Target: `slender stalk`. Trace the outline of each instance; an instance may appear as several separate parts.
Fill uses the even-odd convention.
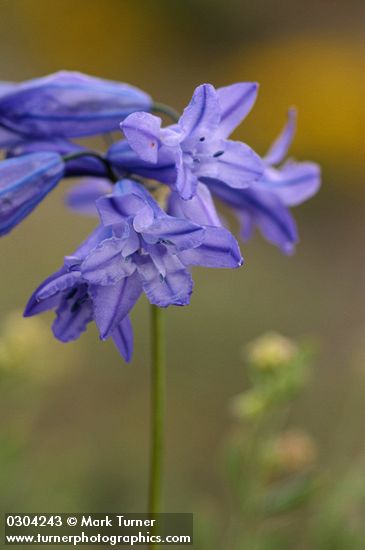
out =
[[[74,160],[78,158],[86,157],[90,157],[95,158],[103,164],[105,168],[107,177],[111,180],[112,183],[115,183],[119,180],[118,175],[114,173],[112,166],[108,159],[96,152],[92,151],[79,151],[77,152],[68,154],[63,156],[63,160],[66,162]]]
[[[163,114],[169,117],[174,122],[178,122],[180,115],[178,111],[171,107],[162,103],[156,102],[155,101],[152,108],[152,112],[160,114]]]
[[[163,309],[153,305],[151,307],[151,360],[152,364],[151,377],[151,438],[150,471],[149,500],[149,513],[154,514],[162,512],[161,511],[163,476],[164,436],[165,400],[165,322]],[[157,548],[154,544],[149,548]]]

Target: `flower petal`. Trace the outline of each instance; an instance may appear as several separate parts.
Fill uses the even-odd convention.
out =
[[[131,148],[127,140],[120,140],[111,146],[107,153],[107,158],[118,171],[133,173],[148,178],[157,180],[164,183],[174,183],[176,179],[176,175],[175,158],[171,149],[162,144],[158,151],[158,158],[156,163],[147,162],[141,159],[139,155]]]
[[[183,154],[179,152],[176,155],[176,162],[177,176],[176,180],[175,187],[182,199],[189,200],[195,195],[198,183],[198,179],[191,169],[188,164],[184,162]]]
[[[289,210],[285,207],[274,193],[270,193],[266,191],[261,193],[257,190],[250,189],[243,191],[246,194],[247,210],[240,213],[241,219],[246,217],[251,218],[253,224],[255,224],[260,230],[265,239],[279,247],[283,253],[290,254],[294,252],[295,245],[298,241],[297,231],[295,222]],[[245,240],[245,234],[241,235]]]
[[[145,207],[147,201],[143,190],[143,194],[139,188],[130,188],[128,180],[123,180],[117,184],[116,188],[113,194],[108,195],[101,198],[96,201],[96,206],[103,224],[107,226],[117,225],[131,217],[133,217]],[[153,211],[148,214],[149,219],[152,221],[153,217]]]
[[[59,276],[48,281],[46,284],[44,283],[41,288],[38,289],[37,296],[38,301],[42,301],[55,295],[66,290],[71,289],[80,282],[81,275],[79,271],[65,271],[60,272]]]
[[[136,272],[129,277],[125,277],[115,284],[106,286],[95,285],[91,285],[89,291],[94,304],[94,310],[95,320],[99,329],[101,339],[106,340],[113,332],[130,311],[138,299],[142,291],[142,287],[138,273]]]
[[[106,194],[110,193],[112,190],[112,186],[109,181],[103,178],[86,178],[79,184],[74,186],[68,193],[65,201],[67,206],[79,214],[90,216],[97,216],[96,200]]]
[[[58,305],[61,299],[61,292],[55,292],[50,294],[46,297],[41,298],[44,289],[49,288],[52,284],[56,285],[60,278],[64,278],[63,277],[65,273],[65,268],[63,267],[43,281],[33,293],[28,302],[25,308],[24,313],[24,317],[29,317],[43,312],[52,309]]]
[[[210,192],[207,186],[201,183],[199,183],[194,197],[187,201],[181,199],[177,192],[172,192],[169,197],[168,206],[168,213],[173,216],[179,218],[185,218],[201,225],[222,226]]]
[[[153,163],[156,163],[158,158],[158,149],[160,145],[161,123],[161,118],[151,114],[143,112],[137,112],[128,116],[120,126],[131,147],[142,160]]]
[[[264,237],[270,242],[278,246],[284,253],[289,254],[293,252],[298,239],[296,224],[290,212],[275,193],[269,191],[258,187],[239,190],[233,189],[216,182],[211,185],[212,192],[219,198],[235,210],[241,222],[241,237],[245,240],[249,240],[254,225],[258,226]]]
[[[171,247],[175,252],[199,246],[203,240],[205,231],[202,227],[185,219],[180,219],[165,215],[165,216],[155,220],[143,234],[143,237],[148,243],[153,244],[161,242],[170,248]]]
[[[122,254],[125,240],[113,237],[103,241],[95,248],[88,255],[81,265],[81,271],[83,278],[87,280],[90,284],[107,285],[113,284],[117,282],[121,279],[130,276],[135,270],[135,266],[133,262],[124,258]]]
[[[150,258],[141,256],[138,260],[138,271],[141,277],[143,289],[151,303],[160,307],[165,307],[172,305],[183,306],[189,303],[193,286],[193,282],[191,276],[177,257],[166,252],[163,259],[165,267],[165,277],[161,276],[160,272]]]
[[[203,243],[199,247],[181,252],[178,258],[186,265],[193,265],[216,268],[236,268],[241,266],[243,261],[237,241],[229,231],[222,227],[205,227],[206,230]]]
[[[297,117],[297,113],[295,108],[288,109],[288,120],[282,131],[271,146],[269,150],[264,158],[265,163],[268,165],[275,165],[281,163],[284,159],[286,155],[293,140],[296,128]]]
[[[77,259],[79,266],[82,261],[100,242],[111,237],[112,233],[110,228],[106,228],[102,225],[98,225],[92,232],[78,247],[72,256],[72,257]]]
[[[86,285],[80,285],[72,299],[63,298],[56,312],[57,316],[52,326],[53,332],[56,338],[63,342],[68,342],[76,339],[87,329],[87,324],[93,320],[93,309],[91,300],[87,297],[87,289]]]
[[[0,97],[2,97],[11,92],[15,90],[18,85],[19,84],[9,81],[0,81]]]
[[[143,208],[138,211],[134,218],[133,222],[133,226],[136,232],[141,233],[144,231],[148,231],[150,227],[154,220],[154,213],[152,209],[148,203]]]
[[[179,125],[182,130],[184,140],[195,141],[207,137],[218,128],[220,117],[220,112],[217,92],[211,84],[204,84],[197,87],[189,104],[185,109],[179,121]]]
[[[0,148],[10,147],[13,146],[23,138],[20,134],[7,128],[3,125],[0,124]]]
[[[223,87],[217,89],[217,93],[221,112],[221,120],[218,131],[220,136],[225,138],[229,136],[236,127],[238,126],[251,110],[256,100],[258,89],[258,84],[256,83],[246,82],[248,83],[238,83]]]
[[[231,187],[239,189],[244,188],[258,180],[263,175],[264,167],[261,158],[248,146],[244,143],[227,140],[224,152],[218,158],[218,173],[215,179]],[[212,178],[208,178],[199,176],[199,180],[208,185]]]
[[[321,175],[320,168],[317,164],[310,162],[288,162],[279,170],[270,169],[265,171],[262,183],[260,180],[260,186],[262,185],[271,191],[275,192],[286,206],[295,206],[307,200],[317,193],[321,184]]]
[[[121,322],[114,330],[111,335],[115,345],[122,356],[126,362],[130,362],[132,358],[133,350],[133,330],[132,325],[128,316],[126,316]]]

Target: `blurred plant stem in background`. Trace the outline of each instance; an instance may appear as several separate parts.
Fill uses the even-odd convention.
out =
[[[310,353],[304,346],[300,347],[290,340],[274,333],[268,333],[249,345],[245,351],[251,387],[246,391],[234,397],[230,405],[231,413],[238,423],[227,445],[226,454],[226,467],[233,498],[233,513],[225,541],[225,547],[239,550],[243,547],[252,550],[262,548],[268,536],[271,540],[273,534],[267,535],[267,523],[271,523],[275,518],[297,507],[309,497],[314,487],[314,479],[311,471],[316,455],[315,444],[308,435],[299,431],[283,431],[289,404],[305,385],[308,378]]]
[[[287,427],[291,403],[305,388],[309,379],[310,366],[313,354],[308,346],[300,345],[275,333],[268,333],[247,346],[244,353],[250,382],[250,388],[233,398],[230,403],[230,411],[236,423],[224,446],[224,467],[231,494],[231,508],[229,521],[225,529],[214,535],[222,541],[220,547],[235,550],[363,550],[365,538],[364,512],[365,508],[365,457],[363,452],[355,459],[350,457],[338,467],[330,463],[320,465],[319,450],[316,441],[302,429]],[[198,546],[199,550],[209,549],[209,544],[203,539],[208,535],[202,520],[202,536]],[[359,395],[359,377],[351,390],[352,397]],[[345,434],[348,427],[348,417],[345,405],[344,414],[346,421],[343,427]],[[333,438],[336,442],[341,435],[334,429]],[[211,515],[210,521],[219,525],[219,521]],[[342,433],[344,442],[349,440]],[[346,454],[345,448],[341,454]]]

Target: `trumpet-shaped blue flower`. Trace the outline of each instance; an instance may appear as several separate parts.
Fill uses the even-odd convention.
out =
[[[230,268],[238,267],[242,262],[242,260],[236,240],[230,232],[223,227],[217,212],[209,189],[204,184],[198,183],[196,195],[189,201],[182,200],[176,191],[170,193],[167,200],[166,208],[169,215],[179,219],[185,219],[204,228],[204,239],[201,245],[193,249],[180,251],[179,256],[186,265],[203,265],[207,267]],[[85,180],[71,189],[66,198],[67,205],[77,213],[92,216],[97,215],[97,199],[112,192],[112,185],[106,180],[102,178],[85,178]]]
[[[56,318],[51,328],[56,338],[63,342],[68,342],[77,339],[86,329],[88,324],[94,320],[94,306],[92,298],[90,285],[82,278],[80,267],[82,262],[91,250],[102,240],[110,235],[109,230],[99,226],[90,236],[75,252],[72,256],[66,256],[63,267],[49,277],[35,290],[26,307],[24,313],[25,317],[36,315],[48,310],[55,310]],[[128,314],[119,319],[110,335],[119,351],[126,361],[130,361],[133,349],[133,333]]]
[[[298,242],[298,235],[295,221],[289,210],[275,193],[271,191],[257,187],[243,190],[232,189],[222,185],[218,182],[211,182],[210,188],[213,194],[229,206],[237,216],[241,226],[240,236],[245,241],[249,240],[255,227],[258,227],[260,231],[266,240],[279,247],[283,253],[290,254],[294,251],[296,243]]]
[[[10,88],[6,93],[0,95],[0,126],[23,137],[39,138],[74,137],[93,135],[118,129],[119,122],[132,112],[150,109],[152,104],[150,96],[144,92],[127,84],[101,79],[76,72],[62,71],[48,76],[27,81]],[[5,138],[2,142],[0,132],[0,146],[8,145]]]
[[[102,340],[111,337],[125,359],[130,361],[133,345],[133,334],[128,315],[143,291],[152,303],[162,307],[188,304],[193,285],[191,276],[186,267],[190,265],[233,268],[241,265],[242,260],[236,239],[225,228],[221,227],[208,189],[200,183],[196,196],[189,203],[181,200],[176,192],[169,197],[169,210],[179,217],[166,214],[143,187],[134,181],[124,180],[117,184],[112,195],[100,196],[96,202],[102,223],[72,256],[66,257],[63,267],[44,281],[32,295],[25,310],[25,317],[55,308],[57,317],[52,327],[56,337],[65,343],[78,338],[92,320],[96,321]],[[195,218],[201,224],[190,221]],[[92,196],[85,193],[85,199]]]
[[[295,132],[296,112],[290,109],[286,126],[262,159],[246,144],[228,139],[231,133],[250,111],[256,99],[257,85],[253,83],[240,83],[216,89],[208,83],[197,87],[189,104],[175,124],[162,128],[162,119],[148,112],[159,108],[146,93],[129,85],[97,78],[79,73],[64,71],[18,84],[0,81],[0,148],[5,149],[6,159],[0,163],[0,235],[6,234],[32,211],[63,177],[84,177],[83,182],[73,188],[67,197],[67,203],[75,212],[100,217],[100,224],[72,255],[65,258],[63,266],[44,281],[32,295],[25,310],[25,316],[35,315],[47,310],[56,310],[53,333],[59,340],[66,342],[77,339],[91,321],[95,321],[102,341],[111,337],[126,362],[132,358],[133,332],[129,317],[131,311],[143,292],[151,304],[162,307],[187,305],[194,286],[189,267],[238,268],[243,262],[237,241],[222,224],[214,205],[212,194],[232,208],[240,220],[242,238],[248,239],[256,225],[267,240],[291,254],[298,239],[295,222],[289,209],[314,195],[320,186],[320,168],[312,162],[284,161]],[[112,145],[105,155],[69,141],[76,137],[99,135],[121,127],[125,138]],[[152,182],[141,181],[139,177],[156,180]]]
[[[121,303],[130,304],[123,314],[124,316],[134,304],[125,297],[132,294],[136,300],[142,289],[152,304],[162,307],[188,304],[193,285],[192,278],[186,267],[190,265],[201,265],[211,267],[238,267],[242,260],[237,243],[231,234],[223,228],[203,226],[191,221],[185,217],[174,217],[165,213],[142,186],[132,180],[124,180],[118,183],[112,195],[102,197],[96,202],[102,224],[112,230],[112,236],[99,244],[87,257],[81,265],[82,277],[93,286],[93,296],[96,320],[103,337],[107,337],[115,324],[115,312],[119,311]],[[215,261],[211,260],[214,249]]]
[[[321,179],[320,168],[316,163],[310,162],[297,162],[289,160],[282,164],[287,154],[294,137],[297,117],[296,110],[293,108],[288,111],[288,120],[282,131],[272,145],[263,159],[265,164],[265,170],[262,179],[258,182],[260,186],[275,193],[286,206],[295,206],[307,200],[317,193],[321,184]]]
[[[121,123],[121,127],[131,147],[143,161],[151,164],[173,166],[174,187],[185,200],[191,199],[195,194],[198,182],[209,183],[210,179],[217,180],[233,188],[243,188],[256,181],[263,175],[263,165],[261,159],[245,144],[226,139],[229,135],[248,113],[254,102],[257,91],[257,85],[252,83],[240,83],[215,90],[211,84],[203,84],[197,88],[190,103],[176,125],[161,129],[161,118],[145,112],[133,113]]]
[[[210,182],[210,189],[217,197],[234,209],[241,224],[241,237],[247,241],[251,236],[255,225],[259,228],[264,237],[270,242],[276,245],[286,254],[292,253],[298,240],[298,236],[295,221],[288,208],[299,204],[311,197],[318,191],[321,182],[320,169],[318,165],[312,162],[295,162],[291,160],[281,165],[287,153],[294,135],[296,123],[296,110],[290,109],[288,115],[288,122],[263,159],[265,164],[265,170],[262,178],[250,188],[241,190],[230,189],[223,185],[217,180]]]
[[[63,176],[65,167],[63,159],[58,153],[37,153],[25,155],[21,157],[5,160],[0,163],[0,235],[6,234],[24,219],[43,199],[58,183]]]

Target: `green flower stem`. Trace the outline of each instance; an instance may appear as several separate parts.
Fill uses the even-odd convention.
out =
[[[151,309],[151,360],[152,364],[151,377],[151,443],[150,466],[149,505],[149,514],[155,514],[161,512],[163,475],[164,441],[165,396],[165,327],[164,310],[152,304]],[[153,544],[150,548],[157,548]]]
[[[155,101],[152,108],[152,112],[156,113],[157,114],[162,114],[167,116],[174,122],[178,122],[180,115],[178,111],[171,107],[162,103],[156,102]]]
[[[92,151],[78,151],[78,152],[67,154],[62,157],[65,162],[71,161],[78,158],[85,157],[90,157],[95,158],[101,162],[104,166],[106,170],[106,176],[110,179],[112,183],[116,183],[119,179],[117,174],[113,170],[112,166],[108,159],[96,152]]]

